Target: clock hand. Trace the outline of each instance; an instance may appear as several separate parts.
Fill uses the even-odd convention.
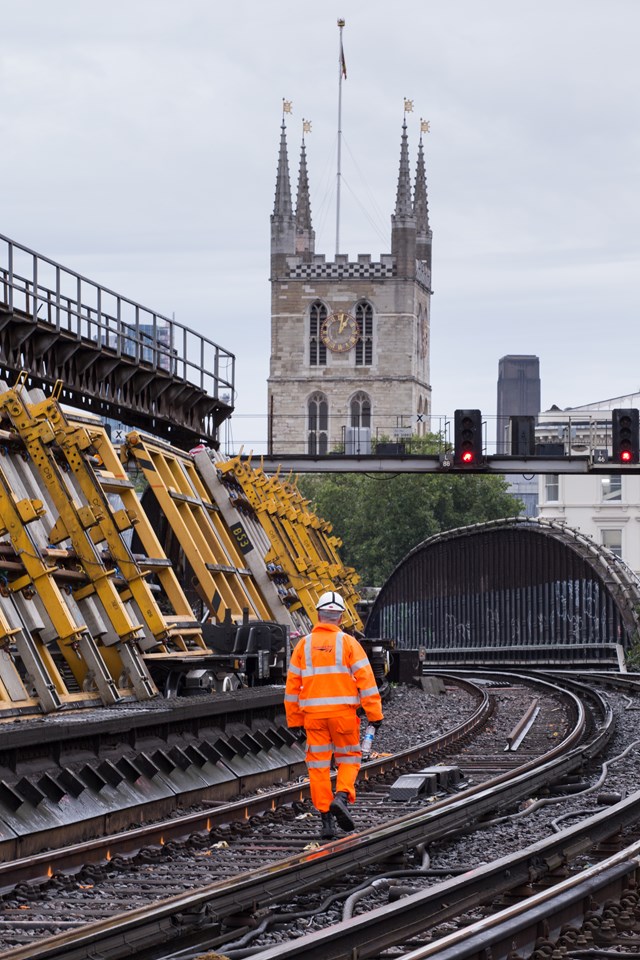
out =
[[[347,322],[347,319],[346,314],[341,314],[340,317],[340,321],[339,328],[338,332],[341,333],[345,327]]]

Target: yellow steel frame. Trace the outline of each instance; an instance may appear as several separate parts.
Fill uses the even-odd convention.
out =
[[[62,451],[89,507],[97,521],[91,532],[93,544],[106,542],[112,562],[117,566],[120,577],[126,582],[127,588],[119,594],[124,602],[133,599],[147,627],[164,654],[171,649],[183,654],[194,646],[200,654],[206,646],[190,606],[171,568],[158,566],[156,571],[171,600],[179,606],[172,621],[162,613],[145,579],[150,571],[143,570],[122,538],[121,533],[136,524],[137,532],[149,541],[153,531],[103,427],[88,427],[68,421],[57,400],[53,397],[29,407],[34,420],[45,417],[53,427],[57,444]],[[104,473],[99,474],[93,467],[88,455],[94,449],[104,465],[109,464],[112,472],[111,479]],[[126,511],[113,512],[105,492],[110,489],[119,494]],[[157,559],[160,563],[166,559],[156,538],[152,536],[158,548]],[[120,475],[116,478],[112,471],[117,467]]]
[[[239,623],[246,610],[250,619],[269,620],[274,617],[244,562],[241,554],[216,505],[212,503],[190,456],[172,447],[135,432],[130,432],[120,453],[123,459],[133,458],[147,479],[156,499],[194,572],[197,592],[217,621],[222,621],[228,611],[232,619]]]
[[[16,500],[4,472],[0,468],[0,536],[8,535],[22,569],[12,580],[7,577],[6,588],[8,593],[21,593],[27,600],[32,598],[34,590],[41,599],[57,636],[57,644],[76,681],[82,689],[93,676],[103,700],[112,704],[120,698],[116,688],[85,625],[75,621],[54,578],[57,567],[44,557],[28,528],[28,524],[40,518],[44,512],[43,502],[33,499]],[[33,678],[44,709],[55,709],[60,703],[87,700],[87,693],[75,694],[68,691],[48,648],[37,636],[30,637],[25,630],[15,636],[17,649],[23,660],[25,651],[35,671]],[[8,640],[11,635],[3,616],[2,635]]]
[[[92,431],[95,449],[104,467],[96,472],[104,493],[116,493],[122,501],[128,522],[133,526],[145,552],[145,557],[140,562],[141,568],[150,570],[157,578],[165,595],[173,610],[173,614],[163,614],[171,629],[172,644],[178,650],[190,653],[201,652],[208,649],[192,609],[170,561],[166,555],[152,525],[143,509],[135,489],[122,465],[120,458],[104,431],[96,432]]]
[[[19,627],[12,628],[4,616],[4,612],[0,608],[0,716],[25,710],[37,711],[39,707],[39,700],[33,697],[25,686],[16,666],[12,649],[15,645],[19,654],[23,653],[18,646],[25,635]],[[49,681],[45,686],[44,694],[49,701],[48,710],[54,710],[61,706],[62,702],[53,684]],[[63,683],[61,689],[65,690]]]
[[[157,695],[157,691],[142,660],[137,642],[144,639],[141,626],[133,622],[113,582],[114,571],[105,567],[96,549],[92,534],[101,519],[100,508],[76,503],[53,453],[54,431],[47,418],[37,408],[34,416],[22,396],[22,388],[26,379],[23,374],[15,388],[0,394],[0,409],[8,416],[23,442],[33,464],[37,470],[58,513],[57,521],[49,534],[50,542],[54,544],[70,540],[76,555],[76,560],[82,566],[89,583],[74,590],[74,597],[77,602],[96,594],[119,639],[118,650],[103,648],[102,655],[111,676],[116,680],[127,672],[137,696],[142,699]]]
[[[219,455],[204,448],[193,452],[193,459],[197,472],[213,502],[219,509],[221,516],[234,539],[259,589],[269,604],[274,620],[288,627],[293,631],[309,632],[310,624],[305,617],[302,623],[299,614],[290,611],[287,605],[290,599],[288,592],[281,583],[276,583],[269,574],[264,563],[264,553],[268,546],[268,541],[252,510],[249,516],[229,495],[229,485],[222,480],[215,462]]]
[[[354,604],[359,598],[355,588],[358,578],[353,569],[345,567],[340,561],[337,551],[340,540],[330,536],[331,526],[313,515],[309,510],[296,485],[289,480],[281,481],[278,473],[269,477],[259,468],[252,468],[250,460],[242,460],[239,455],[226,462],[218,462],[217,466],[224,478],[238,484],[247,503],[254,511],[268,538],[270,547],[264,558],[267,566],[274,565],[285,573],[298,598],[289,609],[302,608],[311,622],[316,620],[316,603],[322,593],[330,589],[339,590],[345,599],[347,611],[344,621],[345,628],[362,629],[362,622]]]

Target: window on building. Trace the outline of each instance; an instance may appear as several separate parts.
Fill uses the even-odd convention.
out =
[[[350,426],[362,428],[371,428],[371,401],[368,395],[360,390],[352,399],[350,405]]]
[[[604,529],[601,531],[602,545],[607,548],[616,556],[620,558],[622,557],[622,529]]]
[[[554,502],[559,500],[559,474],[549,474],[545,476],[545,500],[548,502]]]
[[[308,419],[308,453],[312,455],[322,455],[328,453],[328,401],[325,395],[321,393],[315,393],[309,398],[307,411]]]
[[[326,365],[326,347],[320,338],[320,332],[323,324],[326,319],[328,314],[326,306],[320,301],[313,302],[310,307],[309,340],[309,362],[311,366],[322,365]]]
[[[373,309],[370,303],[364,301],[357,304],[355,310],[355,318],[358,326],[359,338],[355,347],[355,364],[369,366],[372,364],[373,329]]]
[[[622,497],[622,478],[619,474],[601,477],[601,497],[603,502],[621,501]]]

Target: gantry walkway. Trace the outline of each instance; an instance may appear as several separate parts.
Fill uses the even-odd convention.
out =
[[[29,373],[29,387],[38,387],[50,396],[59,380],[65,384],[60,400],[74,407],[144,429],[185,449],[201,439],[217,445],[217,429],[233,410],[235,356],[206,337],[89,279],[0,234],[0,379],[12,384],[23,369]]]

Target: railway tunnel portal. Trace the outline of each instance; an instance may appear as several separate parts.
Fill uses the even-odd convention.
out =
[[[393,638],[400,649],[420,649],[428,666],[484,666],[490,663],[537,668],[582,666],[622,669],[637,646],[640,615],[640,580],[626,564],[591,539],[559,522],[513,517],[460,528],[433,536],[415,547],[392,572],[373,605],[366,627],[367,637]]]

